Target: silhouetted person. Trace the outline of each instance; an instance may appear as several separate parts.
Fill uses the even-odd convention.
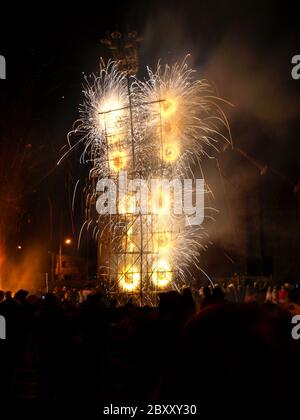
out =
[[[297,384],[300,372],[300,366],[297,362],[299,351],[300,341],[290,339],[290,314],[283,311],[276,313],[270,313],[262,306],[255,304],[242,304],[228,303],[224,305],[213,305],[200,312],[185,329],[175,345],[176,351],[168,355],[158,393],[157,398],[163,400],[216,400],[241,400],[245,399],[249,401],[275,399],[297,399],[299,392]],[[278,360],[284,360],[284,369],[274,369],[278,364]]]
[[[6,291],[5,296],[5,300],[8,301],[12,300],[12,292],[10,291]]]
[[[220,287],[216,287],[212,289],[212,297],[211,301],[213,304],[217,304],[224,303],[225,301],[225,294],[221,288]]]
[[[195,302],[193,298],[191,289],[186,287],[185,289],[184,287],[182,294],[181,305],[183,313],[184,318],[188,318],[196,314],[196,306]]]
[[[14,297],[14,299],[18,301],[22,304],[24,304],[28,295],[29,292],[25,290],[21,289],[17,291]]]
[[[210,288],[206,286],[207,287],[203,287],[202,294],[203,296],[200,307],[201,307],[201,310],[205,308],[213,303],[212,298],[211,292]]]
[[[289,292],[287,287],[286,286],[282,286],[278,294],[278,299],[280,304],[286,303],[288,302]]]

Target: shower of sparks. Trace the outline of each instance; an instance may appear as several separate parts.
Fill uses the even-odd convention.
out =
[[[222,101],[216,97],[213,87],[205,80],[196,79],[194,70],[189,69],[185,59],[181,63],[163,67],[159,62],[155,72],[148,68],[148,78],[144,82],[119,71],[116,63],[110,61],[105,68],[101,68],[99,77],[93,77],[92,82],[87,80],[84,90],[84,101],[80,108],[81,117],[73,132],[83,134],[82,141],[85,145],[81,160],[91,162],[90,187],[87,202],[95,204],[97,197],[95,186],[98,180],[107,177],[117,181],[120,171],[127,171],[129,179],[143,179],[148,181],[154,178],[181,179],[193,177],[197,166],[202,172],[201,161],[223,147],[225,142],[230,142],[230,131],[226,117],[221,107]],[[135,196],[128,194],[118,202],[117,214],[98,217],[91,216],[91,211],[87,212],[89,217],[82,226],[80,238],[84,229],[93,226],[93,235],[101,244],[105,243],[106,258],[101,271],[106,276],[108,290],[112,293],[124,292],[145,294],[172,288],[177,290],[192,280],[193,265],[202,271],[199,262],[200,251],[207,248],[207,235],[203,226],[186,226],[186,215],[176,216],[169,211],[170,204],[166,196],[158,200],[158,207],[154,205],[153,192],[148,191],[150,206],[146,215],[135,212],[136,205]],[[204,192],[210,193],[207,184]]]

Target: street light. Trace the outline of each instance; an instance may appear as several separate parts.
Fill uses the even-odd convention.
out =
[[[62,263],[62,242],[60,242],[59,251],[59,277],[61,273]],[[68,246],[72,245],[72,239],[70,237],[66,237],[63,242],[64,245]]]

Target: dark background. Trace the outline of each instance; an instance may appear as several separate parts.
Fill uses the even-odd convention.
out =
[[[300,81],[291,78],[291,57],[300,53],[298,13],[295,5],[286,2],[176,1],[134,1],[86,3],[67,5],[51,3],[1,6],[0,54],[5,56],[7,64],[7,80],[0,80],[0,141],[1,179],[0,190],[2,231],[4,226],[7,252],[12,255],[20,242],[25,248],[36,244],[45,254],[49,250],[57,252],[59,240],[69,234],[77,239],[83,218],[84,194],[78,196],[75,215],[71,215],[70,206],[75,183],[80,177],[82,189],[89,168],[79,164],[80,148],[60,165],[56,165],[66,141],[66,137],[78,115],[78,106],[82,99],[82,86],[84,75],[99,71],[99,56],[108,57],[108,52],[99,40],[109,31],[118,30],[122,31],[135,30],[143,37],[139,53],[141,78],[146,65],[154,66],[159,58],[164,62],[173,63],[190,53],[189,65],[197,69],[200,78],[206,78],[216,84],[219,95],[235,105],[225,109],[231,125],[234,149],[223,151],[215,160],[203,163],[210,184],[216,195],[214,206],[220,211],[213,226],[207,226],[213,244],[201,258],[204,269],[214,276],[230,275],[234,273],[272,274],[280,280],[299,276],[299,193],[296,186],[300,180],[299,167],[300,163],[299,144]],[[72,252],[82,255],[95,255],[95,247],[88,237],[84,237],[81,248],[73,247]]]

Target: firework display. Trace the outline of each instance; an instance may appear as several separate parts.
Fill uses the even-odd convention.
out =
[[[99,198],[103,205],[107,197],[102,189],[100,195],[97,187],[102,180],[108,179],[116,185],[123,179],[123,187],[116,192],[116,202],[112,211],[92,217],[90,211],[84,226],[88,228],[94,223],[93,232],[99,243],[99,270],[110,295],[131,294],[138,296],[141,302],[153,301],[153,297],[162,290],[179,289],[192,281],[192,266],[199,267],[199,252],[206,247],[204,239],[206,233],[202,223],[192,224],[187,213],[173,212],[176,193],[176,183],[170,184],[173,190],[164,190],[162,180],[179,180],[191,194],[195,192],[195,168],[201,169],[201,160],[230,138],[228,123],[212,87],[207,81],[194,78],[194,71],[188,68],[184,59],[182,63],[163,67],[159,62],[156,71],[148,70],[148,80],[142,81],[119,70],[116,62],[109,62],[92,81],[88,81],[84,90],[85,99],[80,109],[81,117],[75,132],[84,133],[83,140],[85,144],[82,161],[91,161],[89,204],[97,205]],[[142,187],[147,198],[146,205],[142,202]],[[204,184],[201,193],[209,193],[209,187]],[[127,188],[133,179],[138,188]]]

